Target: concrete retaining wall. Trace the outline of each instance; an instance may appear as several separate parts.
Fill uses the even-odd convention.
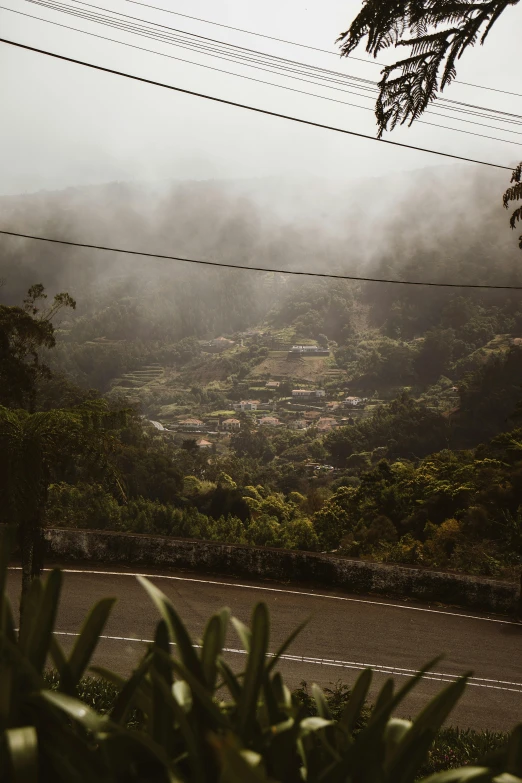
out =
[[[505,614],[515,612],[519,593],[518,586],[512,583],[428,570],[339,558],[332,556],[298,551],[231,545],[213,542],[110,532],[63,529],[46,529],[47,559],[58,562],[77,561],[181,569],[246,578],[258,578],[335,587],[353,593],[415,598],[424,602],[434,602]]]

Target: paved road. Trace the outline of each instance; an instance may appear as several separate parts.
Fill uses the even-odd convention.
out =
[[[413,715],[448,681],[467,670],[473,670],[474,678],[450,722],[465,727],[507,729],[522,721],[522,626],[500,619],[458,610],[446,611],[406,602],[369,600],[319,589],[295,588],[270,582],[235,582],[183,572],[146,571],[152,581],[169,596],[195,638],[199,638],[209,614],[227,605],[237,617],[247,623],[253,606],[260,599],[269,604],[272,620],[271,649],[275,650],[291,630],[303,619],[310,618],[309,624],[293,644],[281,667],[290,688],[304,680],[326,686],[337,681],[352,683],[360,670],[369,664],[376,669],[375,690],[391,672],[400,686],[406,675],[441,653],[445,656],[431,679],[424,679],[402,709],[404,718]],[[64,645],[69,647],[93,601],[105,596],[116,596],[118,601],[96,654],[96,662],[128,674],[144,650],[144,641],[152,639],[157,618],[156,612],[131,570],[66,569],[65,584],[57,625]],[[9,588],[13,604],[17,604],[20,573],[14,568],[10,573]],[[241,666],[244,660],[242,653],[232,651],[227,655],[234,666]],[[231,650],[240,649],[241,645],[231,630],[227,644]]]

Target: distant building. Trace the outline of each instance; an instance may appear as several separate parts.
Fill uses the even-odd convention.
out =
[[[330,351],[326,348],[316,345],[293,345],[290,349],[289,354],[307,355],[329,355]]]
[[[258,424],[261,426],[280,426],[281,424],[280,420],[276,417],[267,416],[259,419]]]
[[[348,396],[344,401],[344,405],[347,406],[352,407],[356,407],[365,401],[364,399],[359,397],[353,396]]]
[[[317,429],[322,432],[326,432],[336,428],[339,426],[339,422],[335,418],[325,417],[321,417],[317,422]]]
[[[297,398],[318,398],[325,397],[325,391],[321,389],[312,390],[300,389],[293,389],[292,392],[292,397]]]
[[[178,424],[179,429],[185,431],[195,431],[199,430],[204,427],[204,423],[200,420],[191,418],[192,419],[187,419],[179,421]]]
[[[203,439],[199,439],[201,440],[196,441],[196,445],[198,448],[205,449],[211,448],[213,444],[207,440]]]
[[[308,411],[303,414],[303,418],[308,421],[316,419],[320,417],[320,413],[317,411]]]
[[[236,431],[240,430],[241,422],[237,419],[232,418],[223,421],[221,426],[223,430],[228,431]]]
[[[298,430],[306,429],[308,426],[308,422],[304,419],[298,419],[293,421],[290,425],[291,429]]]
[[[280,382],[276,381],[267,381],[266,384],[266,388],[269,389],[278,389],[280,386]]]
[[[261,402],[258,400],[242,400],[239,404],[239,406],[242,411],[246,411],[257,410],[258,406]]]
[[[204,348],[212,352],[220,352],[232,348],[235,344],[235,342],[227,338],[223,337],[218,337],[202,344]]]

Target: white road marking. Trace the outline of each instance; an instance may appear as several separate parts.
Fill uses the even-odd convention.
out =
[[[279,659],[291,662],[313,664],[359,670],[370,668],[376,673],[381,674],[411,677],[418,670],[376,664],[329,659],[325,659],[309,656],[304,656],[284,654]],[[512,682],[486,678],[470,677],[467,682],[471,686],[512,692],[522,694],[522,682]],[[447,683],[455,682],[460,676],[454,674],[438,672],[430,672],[421,676],[423,679]],[[123,641],[136,643],[153,644],[153,639],[142,639],[135,637],[126,637],[102,635],[101,639],[113,641]],[[243,655],[247,654],[245,650],[234,648],[223,648],[224,652]],[[77,637],[79,633],[60,631],[54,631],[55,634],[63,636]],[[201,648],[201,645],[193,644],[197,648]]]
[[[163,575],[114,571],[78,569],[62,569],[64,573],[115,576],[145,577],[149,579],[162,579],[185,582],[190,582],[217,586],[238,588],[319,598],[384,607],[450,616],[505,625],[511,625],[522,627],[519,623],[507,620],[454,612],[389,603],[348,597],[263,586],[257,586],[240,583],[228,583],[214,580],[207,580],[169,575]],[[9,570],[21,570],[21,567],[10,567]],[[52,569],[44,569],[48,571]]]

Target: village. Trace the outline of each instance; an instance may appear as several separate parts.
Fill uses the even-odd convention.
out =
[[[323,435],[339,427],[353,424],[356,419],[368,415],[369,398],[350,394],[344,383],[332,385],[325,364],[324,377],[318,379],[319,383],[302,382],[303,373],[295,371],[305,363],[309,367],[315,358],[327,359],[331,354],[327,344],[306,344],[284,345],[270,334],[256,330],[241,334],[236,340],[224,337],[201,342],[201,349],[205,354],[233,355],[243,351],[252,343],[271,348],[267,355],[284,367],[276,366],[280,374],[262,379],[257,375],[247,376],[239,383],[231,384],[228,392],[224,390],[226,410],[222,399],[216,411],[212,405],[197,405],[193,411],[165,422],[150,420],[157,429],[182,441],[193,440],[198,449],[221,450],[226,448],[233,434],[246,430],[250,432],[262,429],[269,431],[286,429],[304,432],[309,430],[316,436]],[[243,399],[236,399],[238,388],[245,393]]]

